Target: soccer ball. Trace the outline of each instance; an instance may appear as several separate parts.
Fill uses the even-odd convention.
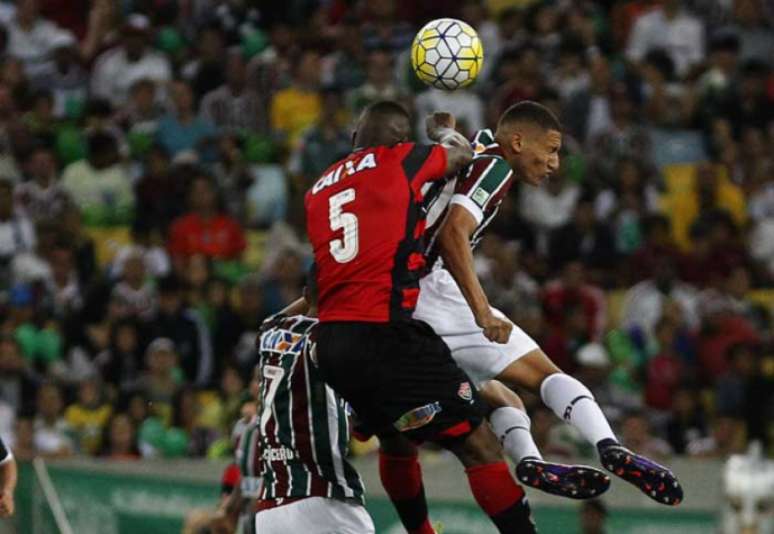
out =
[[[473,82],[479,74],[483,60],[483,47],[476,31],[464,21],[448,18],[434,20],[425,25],[416,35],[412,44],[411,55],[412,66],[418,78],[425,83],[439,89],[452,90],[467,86]]]

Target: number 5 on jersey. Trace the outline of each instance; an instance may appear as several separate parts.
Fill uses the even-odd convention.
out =
[[[355,214],[343,211],[342,206],[355,200],[355,188],[350,188],[334,195],[329,198],[329,217],[331,230],[335,231],[341,229],[343,233],[342,239],[333,239],[329,244],[331,256],[339,263],[347,263],[353,260],[357,255],[359,250],[358,237],[358,220]]]

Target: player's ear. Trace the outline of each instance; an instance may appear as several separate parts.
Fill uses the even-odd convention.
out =
[[[510,147],[513,152],[517,154],[521,153],[523,149],[524,139],[523,135],[519,131],[515,131],[510,134]]]

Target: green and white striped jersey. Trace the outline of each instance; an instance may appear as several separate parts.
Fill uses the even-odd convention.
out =
[[[433,184],[424,191],[424,205],[427,211],[427,229],[425,235],[427,244],[426,255],[428,268],[440,265],[439,254],[436,243],[436,237],[451,204],[460,204],[473,215],[478,225],[471,239],[471,245],[474,249],[479,241],[483,232],[495,217],[501,204],[513,182],[513,171],[503,156],[500,146],[496,143],[492,131],[486,129],[478,131],[471,142],[474,150],[474,156],[472,162],[452,179],[444,183]]]
[[[247,424],[240,435],[235,454],[236,462],[239,468],[241,477],[240,482],[240,488],[243,498],[255,499],[259,498],[262,480],[260,474],[260,445],[259,418],[256,416]]]
[[[364,488],[359,475],[347,460],[350,437],[350,429],[346,403],[324,382],[309,355],[310,346],[309,333],[317,323],[316,319],[303,316],[296,316],[284,319],[262,334],[259,340],[262,409],[259,418],[261,471],[263,482],[260,499],[271,499],[316,496],[340,499],[353,499],[364,503]]]

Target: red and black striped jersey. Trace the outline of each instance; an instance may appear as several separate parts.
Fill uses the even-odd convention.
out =
[[[471,238],[471,247],[475,248],[480,240],[482,233],[495,217],[502,201],[508,193],[513,181],[513,171],[503,156],[501,148],[495,141],[494,136],[490,130],[486,129],[477,132],[472,141],[474,152],[473,161],[458,173],[454,178],[443,184],[430,184],[424,192],[425,208],[427,212],[426,251],[427,266],[431,268],[440,262],[436,240],[438,232],[451,205],[456,204],[463,206],[475,219],[478,225]]]
[[[314,250],[319,296],[319,316],[321,322],[338,321],[384,322],[410,318],[418,297],[418,282],[424,269],[424,234],[425,226],[422,188],[426,183],[444,179],[447,164],[446,149],[439,145],[420,145],[412,143],[401,143],[394,146],[382,146],[358,150],[331,166],[307,193],[305,199],[307,233]]]
[[[346,403],[322,379],[309,354],[310,346],[309,333],[317,323],[316,319],[303,316],[293,316],[277,322],[260,336],[259,343],[260,386],[262,405],[259,416],[260,470],[263,480],[260,499],[274,499],[315,496],[342,499],[350,498],[364,502],[364,487],[357,472],[346,459],[350,440],[350,429]]]

